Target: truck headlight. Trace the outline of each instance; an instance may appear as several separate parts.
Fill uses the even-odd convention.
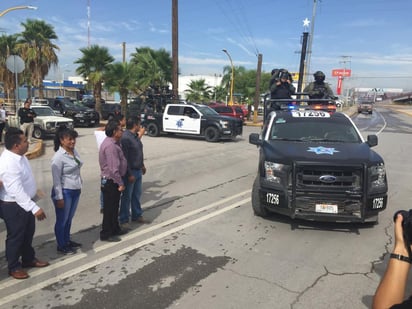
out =
[[[53,128],[53,124],[51,122],[47,122],[45,125],[46,129],[49,130]]]
[[[282,178],[281,176],[285,174],[284,173],[285,165],[268,161],[265,161],[264,163],[265,175],[265,179],[268,181],[273,182],[277,184],[281,184]]]
[[[379,191],[382,189],[386,189],[387,185],[386,176],[386,171],[385,167],[383,163],[368,168],[369,171],[370,187],[371,192],[375,191]]]
[[[219,122],[223,128],[228,128],[228,121],[226,121],[220,120]]]

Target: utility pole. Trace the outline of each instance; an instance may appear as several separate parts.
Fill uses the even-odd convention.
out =
[[[90,0],[88,0],[87,7],[87,20],[88,36],[88,47],[90,47]]]
[[[316,13],[317,4],[317,0],[314,0],[312,15],[311,24],[311,31],[309,37],[309,41],[308,46],[306,59],[307,59],[305,68],[305,73],[304,84],[307,84],[308,75],[310,74],[310,66],[312,51],[312,46],[314,34],[314,30]]]
[[[174,101],[179,99],[178,86],[178,69],[179,71],[178,64],[178,0],[172,0],[172,89],[173,97]]]
[[[126,42],[123,42],[122,45],[122,49],[123,63],[127,62],[126,61]]]
[[[260,88],[261,76],[262,58],[262,54],[259,53],[258,56],[258,61],[256,75],[256,86],[255,91],[254,106],[253,123],[257,123],[258,109],[258,108],[260,101]]]

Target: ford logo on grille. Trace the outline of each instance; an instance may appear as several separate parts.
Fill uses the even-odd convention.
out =
[[[319,180],[324,183],[334,183],[336,181],[336,177],[332,175],[324,175],[320,177],[319,176]]]

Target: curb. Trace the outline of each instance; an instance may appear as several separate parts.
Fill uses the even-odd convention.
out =
[[[32,139],[35,141],[35,145],[34,145],[32,150],[27,151],[25,155],[29,160],[36,158],[40,156],[44,153],[43,140],[39,139]]]

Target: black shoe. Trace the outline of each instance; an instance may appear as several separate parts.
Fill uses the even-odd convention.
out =
[[[78,243],[74,241],[70,240],[67,245],[68,246],[74,248],[80,247],[83,245],[80,243]]]
[[[118,232],[114,233],[115,236],[119,236],[127,234],[129,231],[129,230],[122,228],[124,229],[120,229]]]
[[[105,238],[100,238],[101,241],[112,242],[120,242],[121,240],[122,239],[116,236],[111,236],[113,237]]]
[[[71,247],[67,246],[68,247],[61,248],[57,247],[57,252],[62,254],[65,255],[71,255],[76,253],[76,250]]]

